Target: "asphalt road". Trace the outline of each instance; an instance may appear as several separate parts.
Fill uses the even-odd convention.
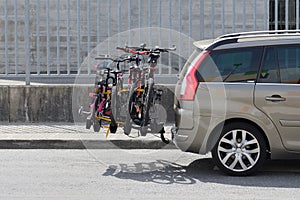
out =
[[[53,150],[0,150],[0,184],[0,199],[101,199],[219,199],[273,199],[300,199],[300,161],[274,161],[267,163],[263,169],[255,176],[247,177],[231,177],[223,175],[214,165],[209,156],[201,156],[187,153],[183,153],[178,150]]]

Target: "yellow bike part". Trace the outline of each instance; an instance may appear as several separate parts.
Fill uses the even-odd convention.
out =
[[[107,95],[111,94],[111,91],[106,91],[108,92],[102,92],[102,94]]]
[[[106,117],[96,116],[96,118],[98,121],[102,120],[111,122],[111,119]]]
[[[107,128],[106,135],[105,135],[107,139],[110,131],[110,126],[104,126],[104,128]]]
[[[146,90],[139,88],[135,91],[140,92],[144,92]]]
[[[122,90],[119,91],[121,92],[128,92],[130,90],[126,89],[122,89]]]

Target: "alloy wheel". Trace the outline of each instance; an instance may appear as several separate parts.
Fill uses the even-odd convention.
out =
[[[217,148],[217,152],[219,159],[223,166],[227,167],[231,171],[237,172],[241,172],[246,171],[250,169],[255,166],[258,161],[260,157],[261,148],[259,143],[256,137],[248,131],[240,129],[235,129],[237,130],[232,130],[226,133],[219,141]]]

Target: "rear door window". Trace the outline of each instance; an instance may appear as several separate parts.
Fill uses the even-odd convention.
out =
[[[281,83],[290,84],[299,84],[300,82],[300,46],[281,46],[277,48],[278,54],[278,62],[280,71]]]
[[[208,82],[212,81],[235,82],[240,82],[255,81],[257,77],[257,74],[263,49],[262,47],[257,47],[253,48],[239,48],[213,51],[210,56],[203,62],[199,69],[202,81]]]
[[[271,83],[294,84],[300,84],[300,45],[283,45],[285,46],[268,47],[266,48],[264,58],[263,57],[262,67],[258,81],[264,83]]]
[[[260,74],[258,82],[271,83],[279,83],[280,81],[280,75],[278,67],[277,56],[276,48],[274,47],[266,47],[264,56],[263,60]]]

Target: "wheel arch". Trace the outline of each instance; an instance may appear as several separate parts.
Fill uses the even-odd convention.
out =
[[[249,124],[253,126],[259,130],[262,134],[266,142],[268,152],[270,153],[270,144],[267,136],[264,130],[256,123],[248,119],[242,118],[230,118],[232,119],[227,119],[224,121],[218,124],[212,131],[209,138],[208,139],[206,148],[207,152],[211,151],[216,144],[216,142],[220,136],[224,126],[231,123],[241,122]]]

